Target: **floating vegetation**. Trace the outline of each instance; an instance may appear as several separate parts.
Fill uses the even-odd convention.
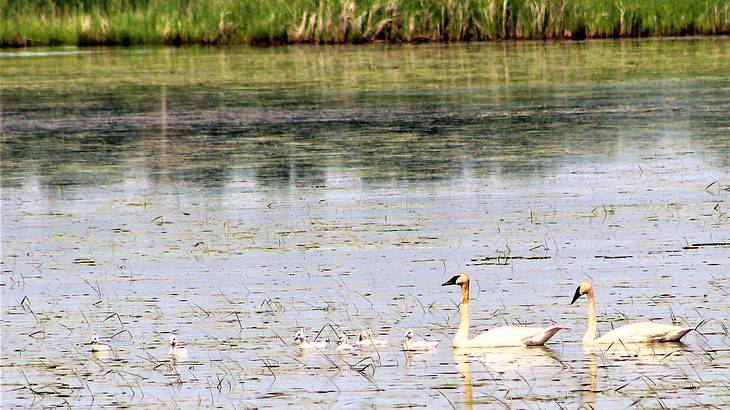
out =
[[[594,258],[599,259],[626,259],[633,258],[633,256],[631,255],[595,255]]]
[[[551,259],[551,256],[522,256],[517,255],[513,256],[504,256],[486,257],[488,256],[472,259],[471,260],[472,263],[467,264],[467,266],[492,265],[504,265],[508,264],[512,261],[517,260],[544,260]]]
[[[690,245],[683,246],[682,249],[698,249],[702,247],[730,247],[730,242],[708,242],[706,243],[693,243]]]

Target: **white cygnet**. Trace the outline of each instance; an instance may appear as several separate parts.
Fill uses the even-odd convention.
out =
[[[170,347],[168,353],[168,355],[174,358],[179,358],[186,357],[188,353],[186,348],[178,345],[176,335],[170,335]]]
[[[112,350],[110,346],[106,344],[101,343],[100,344],[98,335],[93,335],[91,343],[91,352],[97,353],[100,352],[107,352]]]
[[[412,329],[408,329],[405,334],[404,338],[402,342],[402,347],[404,351],[426,351],[431,350],[436,348],[439,342],[423,341],[418,341],[414,340],[414,334]]]
[[[300,329],[295,335],[294,340],[298,347],[302,349],[322,349],[326,348],[329,341],[327,340],[322,341],[308,342],[304,335],[304,331]]]
[[[343,334],[338,338],[338,340],[336,350],[340,352],[347,351],[351,351],[355,349],[355,347],[349,344],[347,335]]]
[[[387,345],[388,341],[383,339],[379,339],[372,337],[368,331],[364,330],[358,335],[358,339],[356,345],[363,347],[364,346],[380,346]]]

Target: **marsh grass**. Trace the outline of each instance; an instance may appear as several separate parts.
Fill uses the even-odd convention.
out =
[[[367,0],[272,0],[266,1],[204,0],[70,0],[0,0],[0,46],[60,45],[213,44],[354,43],[379,41],[396,42],[441,41],[478,41],[500,39],[596,38],[730,33],[730,0]]]

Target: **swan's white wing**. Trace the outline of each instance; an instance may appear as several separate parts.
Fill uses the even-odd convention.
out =
[[[640,343],[655,342],[678,341],[687,333],[693,329],[689,328],[683,328],[678,326],[649,322],[641,322],[620,327],[596,339],[596,342],[602,344],[618,342],[619,340],[624,343]]]
[[[469,340],[468,345],[463,347],[504,347],[515,346],[538,345],[544,343],[561,328],[558,327],[548,328],[522,327],[518,326],[503,326],[491,329]]]

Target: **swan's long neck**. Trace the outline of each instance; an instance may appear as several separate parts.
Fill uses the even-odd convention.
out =
[[[461,286],[462,294],[462,299],[461,304],[463,305],[467,305],[469,304],[470,294],[470,283],[468,282]]]
[[[583,339],[583,344],[592,344],[596,338],[597,332],[597,323],[595,309],[595,302],[594,291],[591,287],[587,294],[588,302],[588,327]]]
[[[460,318],[459,327],[457,331],[453,340],[453,346],[459,346],[463,344],[468,341],[469,337],[468,335],[469,331],[469,283],[465,283],[467,284],[462,285],[462,301],[460,307]]]

